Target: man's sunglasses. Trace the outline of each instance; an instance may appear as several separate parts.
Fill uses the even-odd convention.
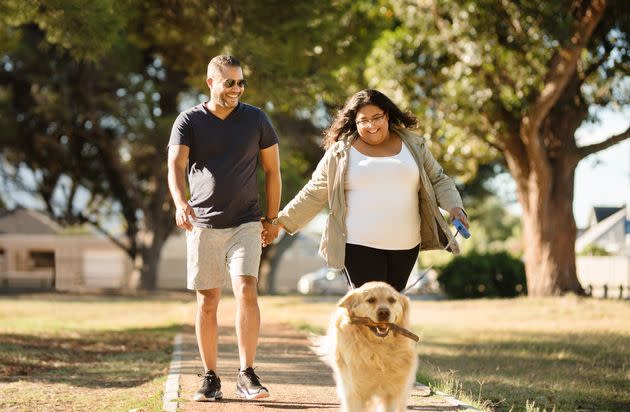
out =
[[[223,86],[226,88],[230,88],[234,86],[236,84],[240,87],[242,88],[246,86],[247,84],[247,80],[245,79],[237,80],[239,81],[232,79],[227,79],[223,82]]]

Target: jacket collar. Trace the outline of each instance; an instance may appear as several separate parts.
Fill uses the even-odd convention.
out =
[[[352,142],[356,139],[356,132],[352,133],[349,133],[345,135],[340,137],[340,138],[335,144],[333,147],[333,153],[336,155],[348,150],[351,146]]]
[[[412,140],[416,140],[418,137],[418,135],[406,128],[401,127],[397,126],[393,126],[391,131],[393,131],[399,135],[406,143],[411,143]]]

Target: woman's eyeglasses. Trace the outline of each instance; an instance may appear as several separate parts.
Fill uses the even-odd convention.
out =
[[[378,124],[384,119],[385,119],[386,114],[382,112],[382,114],[374,116],[373,118],[368,120],[368,119],[361,120],[356,122],[357,127],[365,128],[369,126],[367,125],[371,125],[373,126]]]
[[[239,81],[229,78],[231,79],[227,79],[223,82],[223,86],[226,88],[230,88],[234,86],[236,84],[241,88],[245,87],[247,84],[247,80],[245,79],[237,80]]]

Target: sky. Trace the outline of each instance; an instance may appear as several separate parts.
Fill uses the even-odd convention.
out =
[[[576,221],[578,227],[585,227],[588,220],[589,212],[592,206],[619,206],[630,203],[630,138],[605,150],[592,155],[582,160],[578,165],[575,178],[575,189],[573,209]],[[579,146],[595,143],[625,131],[630,125],[630,107],[621,112],[615,112],[607,111],[603,113],[601,123],[595,125],[589,124],[583,125],[576,134]]]

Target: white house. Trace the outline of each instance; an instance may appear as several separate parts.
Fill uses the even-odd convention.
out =
[[[627,205],[618,207],[593,207],[589,220],[589,226],[577,237],[575,249],[578,254],[576,261],[578,278],[583,286],[591,290],[594,296],[601,296],[630,298],[630,211]],[[596,246],[606,251],[609,256],[588,256],[579,254],[590,246]]]
[[[19,208],[0,215],[0,289],[28,289],[32,288],[65,291],[76,291],[120,287],[123,275],[132,269],[131,261],[125,253],[108,239],[89,233],[76,234],[66,231],[43,213],[27,209]]]
[[[604,249],[612,255],[630,255],[630,212],[627,206],[619,207],[593,207],[589,219],[589,225],[583,233],[577,238],[575,248],[577,253],[582,252],[588,245],[595,245]]]

